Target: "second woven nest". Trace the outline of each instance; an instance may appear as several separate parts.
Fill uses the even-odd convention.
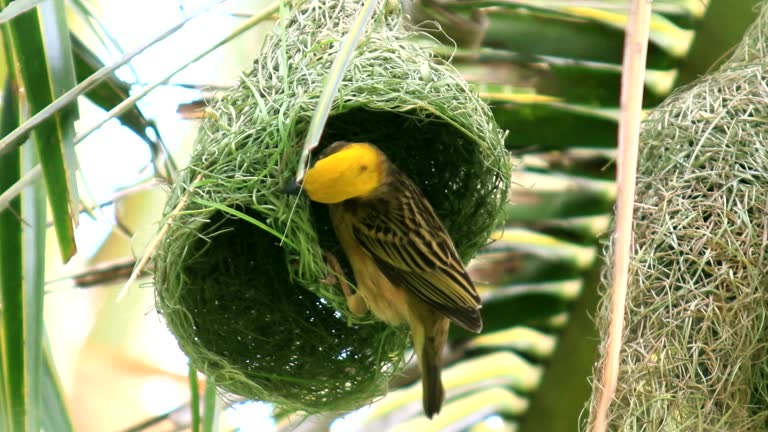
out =
[[[620,359],[619,382],[612,408],[611,431],[768,431],[768,255],[765,248],[768,237],[768,81],[768,7],[764,6],[763,12],[725,65],[674,94],[647,117],[643,124],[638,179],[634,250],[629,275],[624,342]],[[608,300],[599,314],[598,325],[608,333]]]

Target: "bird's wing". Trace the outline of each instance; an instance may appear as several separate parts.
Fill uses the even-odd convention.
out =
[[[402,188],[398,188],[399,195],[391,201],[387,201],[378,212],[373,209],[355,223],[354,232],[356,238],[366,252],[372,256],[383,273],[394,283],[410,290],[427,303],[456,323],[469,330],[479,332],[482,326],[479,310],[480,299],[445,229],[426,200],[410,181],[405,181]]]

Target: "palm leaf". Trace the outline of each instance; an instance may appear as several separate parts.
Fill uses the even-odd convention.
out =
[[[11,49],[7,55],[12,55],[18,63],[18,78],[24,86],[30,110],[35,113],[43,109],[57,97],[75,85],[74,69],[63,1],[42,2],[36,9],[31,9],[17,16],[7,24],[8,29],[5,34]],[[74,208],[77,201],[77,190],[75,176],[77,161],[74,151],[74,122],[77,118],[77,111],[74,106],[69,106],[34,130],[34,141],[42,167],[62,259],[66,262],[75,254],[74,229],[77,220]],[[0,2],[3,8],[7,7],[7,2]]]

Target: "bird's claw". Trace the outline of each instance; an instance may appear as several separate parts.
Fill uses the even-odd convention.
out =
[[[327,264],[330,268],[330,272],[320,281],[329,285],[334,285],[339,284],[346,298],[353,295],[350,288],[345,279],[343,270],[338,260],[333,253],[324,249],[322,252]]]
[[[361,295],[352,291],[344,276],[344,272],[337,258],[330,251],[323,250],[323,255],[331,271],[321,282],[331,285],[339,284],[347,302],[348,309],[354,314],[358,316],[364,315],[368,308],[367,305]]]

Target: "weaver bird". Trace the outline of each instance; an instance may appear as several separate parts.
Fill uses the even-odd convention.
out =
[[[306,172],[302,188],[311,200],[329,205],[330,217],[339,241],[351,265],[356,283],[356,294],[341,282],[351,312],[360,315],[370,309],[378,319],[394,326],[408,323],[422,378],[424,414],[430,418],[439,412],[444,398],[444,390],[441,379],[441,355],[447,339],[450,320],[471,332],[481,332],[480,299],[446,230],[420,189],[374,145],[369,143],[336,142],[322,151],[316,163]]]

